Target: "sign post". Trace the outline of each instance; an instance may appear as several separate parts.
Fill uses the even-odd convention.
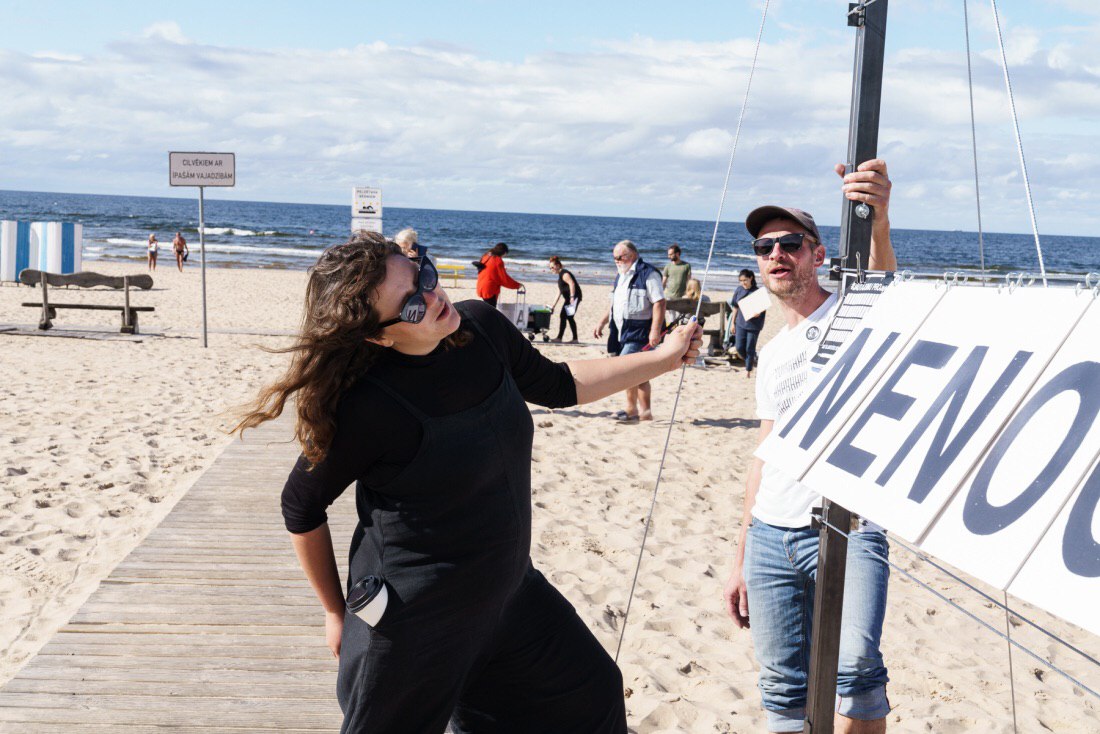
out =
[[[169,152],[170,186],[190,186],[199,188],[199,228],[201,265],[202,301],[203,326],[202,331],[202,342],[205,349],[208,345],[206,287],[205,227],[204,218],[204,188],[208,186],[229,187],[235,186],[235,153],[179,152]]]
[[[836,680],[838,666],[847,554],[847,534],[851,529],[852,514],[842,506],[825,498],[821,509],[819,550],[804,734],[832,734],[834,727]],[[862,162],[876,157],[880,109],[888,0],[876,0],[872,3],[850,3],[848,14],[848,25],[857,28],[850,119],[847,168],[850,173]],[[873,210],[864,203],[845,200],[841,226],[840,252],[843,268],[862,269],[867,267],[870,251]]]

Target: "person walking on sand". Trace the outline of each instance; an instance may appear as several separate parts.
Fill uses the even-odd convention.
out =
[[[502,287],[519,290],[524,286],[509,276],[505,268],[503,258],[509,251],[508,245],[500,241],[484,254],[481,259],[476,282],[476,292],[479,298],[495,307]]]
[[[173,240],[173,247],[179,272],[183,271],[183,264],[186,260],[189,254],[189,249],[186,242],[181,233],[177,231]]]
[[[147,243],[148,270],[152,271],[156,271],[158,253],[159,247],[159,243],[156,237],[155,233],[150,233]]]
[[[549,259],[549,269],[558,276],[559,295],[552,306],[551,311],[557,306],[558,300],[563,300],[563,304],[559,319],[559,331],[557,336],[552,342],[562,342],[567,323],[570,328],[572,336],[570,343],[575,343],[579,342],[575,316],[582,298],[582,291],[576,279],[570,271],[564,268],[559,257],[555,255]]]
[[[618,269],[609,307],[594,330],[594,336],[598,339],[602,337],[604,328],[609,325],[607,352],[614,356],[625,356],[655,347],[660,343],[665,324],[666,302],[659,271],[641,259],[634,243],[629,240],[624,240],[615,245],[612,255]],[[651,401],[651,386],[648,380],[626,389],[626,409],[615,414],[616,420],[629,423],[652,420]]]
[[[739,286],[735,289],[728,302],[734,313],[734,342],[733,347],[736,352],[744,360],[746,377],[750,377],[757,358],[756,347],[759,335],[763,328],[766,314],[762,312],[746,319],[739,305],[740,301],[758,290],[754,272],[748,269],[742,269],[739,274]]]
[[[691,264],[681,260],[681,248],[675,243],[667,249],[667,256],[669,261],[665,266],[662,272],[662,285],[665,290],[666,297],[671,301],[685,297],[687,284],[692,276]]]
[[[362,232],[322,253],[309,275],[303,323],[287,373],[263,391],[236,431],[276,418],[289,403],[297,408],[296,436],[304,449],[282,492],[282,510],[298,559],[324,610],[326,644],[338,661],[337,696],[344,715],[342,732],[440,733],[449,723],[456,734],[491,732],[572,732],[624,734],[627,730],[621,672],[572,607],[532,564],[530,557],[533,420],[527,402],[554,408],[591,402],[692,361],[701,346],[701,330],[694,324],[674,331],[659,349],[618,360],[601,359],[556,363],[541,355],[499,311],[477,300],[451,304],[423,247],[416,262],[378,234]],[[347,601],[342,590],[325,509],[354,481],[359,522],[351,540]],[[356,613],[363,587],[379,590],[367,622]]]
[[[819,532],[811,526],[811,513],[821,497],[777,466],[754,458],[746,482],[743,519],[730,576],[724,591],[727,610],[737,627],[750,629],[759,672],[759,684],[769,732],[803,732],[807,686]],[[760,419],[758,439],[762,443],[792,405],[796,405],[814,369],[811,360],[839,303],[837,297],[820,287],[816,271],[825,261],[826,249],[812,215],[797,208],[764,205],[749,213],[746,224],[765,286],[785,307],[786,326],[762,350],[756,386],[757,413]],[[891,709],[886,695],[887,671],[880,649],[889,574],[887,539],[880,528],[865,523],[849,537],[837,684],[838,702],[835,730],[840,733],[874,734],[886,731],[885,717]],[[877,159],[861,163],[855,172],[844,175],[844,166],[837,166],[845,198],[866,203],[875,210],[868,269],[896,270],[896,261],[891,244],[888,211],[891,185],[884,160]]]

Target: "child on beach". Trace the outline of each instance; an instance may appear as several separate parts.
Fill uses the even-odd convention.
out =
[[[303,325],[286,376],[264,390],[237,430],[272,420],[295,397],[298,439],[304,450],[282,493],[284,520],[305,573],[325,611],[326,642],[339,661],[337,696],[345,716],[343,731],[443,732],[449,720],[455,733],[548,731],[622,734],[627,731],[621,673],[568,602],[530,563],[532,418],[525,401],[553,408],[591,402],[694,361],[702,342],[697,324],[676,329],[658,349],[621,358],[555,363],[542,356],[496,309],[476,301],[451,304],[423,247],[413,261],[379,234],[360,232],[344,244],[327,249],[310,272]],[[385,607],[371,625],[346,609],[325,509],[354,481],[359,522],[350,551],[348,587],[374,576],[387,591]]]

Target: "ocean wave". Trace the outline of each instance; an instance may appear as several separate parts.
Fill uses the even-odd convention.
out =
[[[282,234],[275,230],[257,231],[242,228],[224,227],[202,227],[202,233],[208,235],[256,236],[258,235],[269,236]],[[198,232],[199,228],[194,230]]]
[[[279,255],[289,257],[316,259],[321,254],[322,249],[293,248],[285,247],[261,247],[211,243],[206,243],[205,247],[208,251],[220,253]],[[196,246],[191,250],[198,250]]]
[[[107,238],[106,242],[110,244],[134,245],[141,246],[145,246],[148,242],[141,240],[122,238]]]

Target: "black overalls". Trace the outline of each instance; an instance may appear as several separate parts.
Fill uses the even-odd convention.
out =
[[[346,614],[339,663],[338,698],[345,717],[342,732],[440,734],[450,719],[455,732],[582,733],[626,731],[621,673],[569,604],[530,563],[531,530],[530,476],[533,427],[530,413],[505,363],[501,384],[481,405],[443,417],[428,417],[377,379],[372,382],[422,422],[423,439],[415,459],[393,481],[369,488],[357,484],[358,526],[351,545],[349,585],[369,574],[384,576],[389,584],[389,603],[381,622],[373,629],[351,613]]]

